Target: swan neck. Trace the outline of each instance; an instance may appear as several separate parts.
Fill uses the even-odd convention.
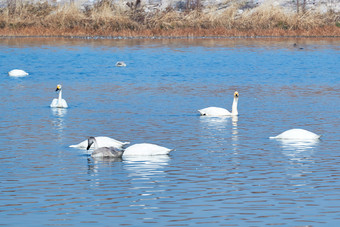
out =
[[[58,100],[61,101],[62,99],[62,89],[61,91],[60,89],[59,94]]]
[[[235,96],[233,101],[232,108],[232,115],[238,115],[237,104],[238,106],[238,98],[236,97]]]

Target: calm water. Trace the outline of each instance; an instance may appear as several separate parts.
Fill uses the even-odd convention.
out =
[[[162,40],[98,40],[24,39],[0,39],[0,97],[2,102],[0,116],[0,225],[23,225],[74,226],[78,225],[121,226],[333,226],[340,225],[340,126],[339,115],[340,93],[340,39],[300,39],[274,40],[270,39]],[[149,142],[176,149],[168,156],[106,160],[94,160],[83,151],[67,147],[83,140],[90,136],[107,136],[132,143]],[[321,140],[313,143],[284,143],[267,138],[290,128],[303,128],[323,135]],[[199,117],[197,109],[211,106],[221,106],[230,110],[235,89],[239,91],[239,116],[235,118],[219,118]],[[55,88],[59,82],[63,85],[63,95],[70,107],[66,110],[52,110],[48,105],[56,97]],[[25,78],[10,78],[6,72],[19,67],[31,74]],[[126,61],[127,68],[114,67],[116,61]],[[298,43],[303,49],[294,48],[293,43]]]

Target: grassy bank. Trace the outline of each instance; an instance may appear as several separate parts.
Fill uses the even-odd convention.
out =
[[[81,9],[72,4],[60,6],[45,3],[27,4],[10,4],[0,10],[0,36],[7,36],[169,36],[173,37],[178,36],[300,36],[340,36],[340,14],[329,12],[325,14],[309,11],[299,13],[293,12],[288,12],[279,7],[263,5],[240,12],[241,5],[233,1],[226,7],[222,9],[212,8],[206,9],[198,8],[180,11],[172,8],[162,11],[146,12],[143,7],[129,6],[124,7],[116,5],[108,0],[103,0],[92,6]]]

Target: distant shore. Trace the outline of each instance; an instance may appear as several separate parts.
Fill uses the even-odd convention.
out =
[[[332,11],[324,13],[312,11],[294,12],[270,5],[262,5],[247,9],[241,10],[239,4],[231,4],[224,7],[204,9],[199,8],[181,11],[174,9],[168,9],[164,11],[149,12],[142,7],[118,7],[113,1],[103,0],[83,10],[72,4],[59,6],[46,3],[27,3],[19,5],[10,5],[0,9],[0,37],[51,37],[92,37],[141,38],[172,38],[217,37],[340,37],[340,14]]]

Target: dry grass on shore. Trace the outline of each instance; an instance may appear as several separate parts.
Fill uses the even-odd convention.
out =
[[[114,4],[108,0],[102,0],[93,6],[82,10],[73,5],[56,6],[46,3],[42,3],[15,5],[9,5],[5,8],[0,9],[0,35],[5,36],[117,36],[231,36],[340,36],[340,15],[333,13],[321,14],[309,11],[299,14],[285,11],[281,8],[263,5],[240,13],[237,9],[241,6],[234,3],[222,10],[213,9],[205,10],[176,11],[172,9],[150,13],[146,13],[143,8],[123,7]]]

